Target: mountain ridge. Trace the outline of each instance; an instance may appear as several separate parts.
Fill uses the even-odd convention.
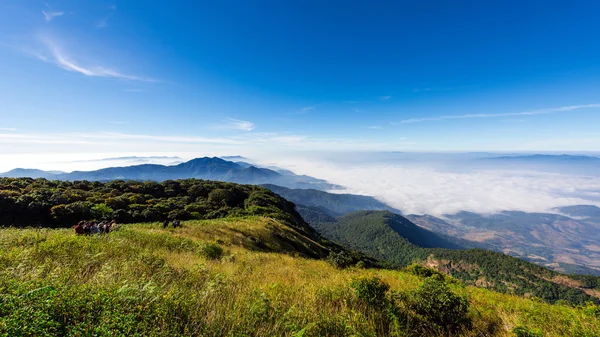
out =
[[[274,184],[294,188],[334,189],[339,187],[324,180],[302,175],[288,174],[282,174],[273,170],[249,165],[243,165],[216,157],[202,157],[174,165],[145,164],[117,167],[109,167],[91,171],[76,171],[56,174],[51,172],[34,169],[14,169],[8,172],[0,173],[0,177],[7,177],[18,178],[22,177],[43,178],[51,180],[65,180],[70,181],[79,180],[98,181],[121,180],[149,180],[160,181],[191,178],[258,185],[263,184]]]

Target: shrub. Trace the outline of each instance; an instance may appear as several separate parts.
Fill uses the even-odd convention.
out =
[[[224,252],[223,248],[216,244],[212,243],[208,243],[201,248],[202,255],[210,259],[216,260],[221,258],[222,257]]]
[[[407,272],[417,276],[424,277],[430,277],[434,275],[437,275],[443,279],[445,279],[446,275],[432,268],[425,267],[421,265],[417,264],[412,264],[403,269]]]
[[[439,330],[446,334],[455,334],[465,329],[469,329],[472,325],[471,319],[468,315],[469,304],[466,298],[460,296],[452,292],[445,283],[433,277],[430,277],[425,279],[418,289],[408,294],[405,299],[408,308],[431,324],[435,325]]]
[[[328,255],[327,260],[330,264],[336,268],[341,269],[346,268],[350,266],[354,263],[354,259],[347,253],[343,251],[339,252],[332,252]]]
[[[362,278],[356,279],[351,282],[351,286],[354,290],[359,299],[372,306],[382,307],[387,303],[386,294],[390,288],[390,286],[377,277],[370,278]]]
[[[347,325],[341,317],[326,317],[316,322],[310,323],[303,329],[294,334],[294,337],[328,337],[347,336],[351,335],[351,331]]]

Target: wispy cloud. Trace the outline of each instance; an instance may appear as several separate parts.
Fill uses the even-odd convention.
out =
[[[388,100],[392,98],[392,96],[388,96],[390,95],[386,96],[379,96],[378,99],[381,100]]]
[[[59,17],[64,15],[64,12],[60,11],[61,12],[47,11],[42,11],[43,14],[46,21],[48,22],[52,21],[55,17]]]
[[[125,125],[130,123],[129,121],[117,120],[113,121],[109,121],[106,123],[117,125]]]
[[[399,122],[399,123],[406,124],[423,122],[430,121],[441,121],[455,119],[482,118],[494,118],[498,117],[521,116],[527,116],[548,114],[560,112],[567,112],[581,109],[592,108],[600,108],[600,104],[588,104],[586,105],[578,105],[544,109],[523,112],[507,113],[485,114],[486,113],[476,114],[454,115],[433,117],[417,118],[406,119]]]
[[[382,126],[378,126],[374,125],[375,126],[369,126],[367,127],[368,129],[379,130],[384,128]]]
[[[47,49],[47,55],[37,53],[36,55],[39,59],[46,62],[52,63],[68,71],[75,72],[91,77],[100,77],[134,81],[149,82],[158,82],[155,79],[125,74],[116,70],[102,66],[84,66],[72,59],[54,40],[44,37],[39,39]]]
[[[108,26],[107,21],[109,19],[103,19],[99,20],[96,24],[95,27],[98,29],[106,28]]]
[[[17,129],[15,128],[10,128],[2,127],[4,128],[0,128],[0,131],[17,131]]]
[[[255,125],[252,122],[241,120],[231,118],[227,118],[226,123],[221,125],[216,126],[219,129],[226,129],[244,131],[251,131],[255,129]]]
[[[327,103],[320,103],[315,105],[307,106],[303,107],[296,111],[286,113],[286,115],[301,115],[306,114],[317,109],[320,106]]]

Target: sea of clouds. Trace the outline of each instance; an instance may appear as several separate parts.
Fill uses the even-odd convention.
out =
[[[586,204],[600,206],[600,170],[595,174],[572,174],[562,166],[545,170],[520,169],[497,162],[489,163],[484,160],[489,154],[352,153],[338,153],[322,154],[306,153],[284,154],[278,153],[264,154],[243,159],[258,165],[279,167],[325,180],[345,188],[330,192],[369,195],[407,214],[430,214],[439,216],[464,211],[479,213],[494,213],[505,210],[515,210],[529,212],[549,212],[555,207]],[[114,154],[86,154],[6,155],[0,156],[0,172],[19,167],[66,171],[79,170],[93,170],[105,167],[134,165],[151,163],[155,164],[172,165],[197,157],[214,154],[169,153],[165,155],[156,153]]]
[[[474,163],[471,159],[467,160],[410,161],[405,158],[400,162],[382,161],[338,160],[330,158],[305,160],[296,157],[280,161],[276,164],[300,174],[304,174],[328,180],[332,183],[344,186],[346,190],[333,192],[369,195],[407,214],[430,214],[439,216],[464,211],[479,213],[495,213],[505,210],[515,210],[529,212],[552,212],[553,208],[562,206],[588,204],[600,206],[600,177],[596,176],[564,174],[555,172],[480,167],[473,170]],[[463,170],[458,162],[463,162]]]

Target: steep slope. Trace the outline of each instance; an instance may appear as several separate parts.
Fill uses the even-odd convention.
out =
[[[583,303],[589,300],[600,301],[600,293],[597,289],[600,285],[600,277],[567,276],[529,262],[499,253],[478,249],[441,249],[460,247],[414,224],[402,216],[383,211],[363,211],[336,218],[335,222],[311,223],[317,230],[327,238],[376,258],[390,262],[394,266],[400,267],[416,262],[438,269],[470,284],[505,292],[527,296],[532,295],[551,302],[565,300],[574,303]]]
[[[91,171],[76,171],[69,173],[55,173],[37,170],[30,170],[18,169],[0,174],[0,176],[16,178],[21,177],[43,178],[55,180],[78,181],[84,180],[93,181],[126,180],[160,181],[191,178],[259,185],[268,183],[295,188],[306,188],[329,189],[337,188],[338,186],[330,184],[323,180],[307,176],[291,174],[281,174],[275,171],[248,165],[242,165],[215,157],[204,157],[195,159],[176,165],[169,166],[153,164],[146,164],[122,167],[112,167]]]
[[[408,215],[407,217],[418,225],[433,231],[473,242],[480,248],[490,249],[521,258],[563,272],[576,269],[592,274],[600,274],[600,217],[595,217],[595,212],[599,209],[594,206],[570,206],[559,209],[561,213],[573,216],[570,217],[558,214],[505,211],[497,214],[485,215],[467,212],[461,212],[451,215],[446,215],[443,220],[432,216]]]
[[[331,216],[338,216],[352,212],[363,210],[386,210],[395,213],[401,214],[401,211],[395,209],[379,201],[372,197],[360,195],[330,193],[313,189],[292,189],[265,183],[263,186],[280,195],[286,199],[300,205],[319,208]]]

